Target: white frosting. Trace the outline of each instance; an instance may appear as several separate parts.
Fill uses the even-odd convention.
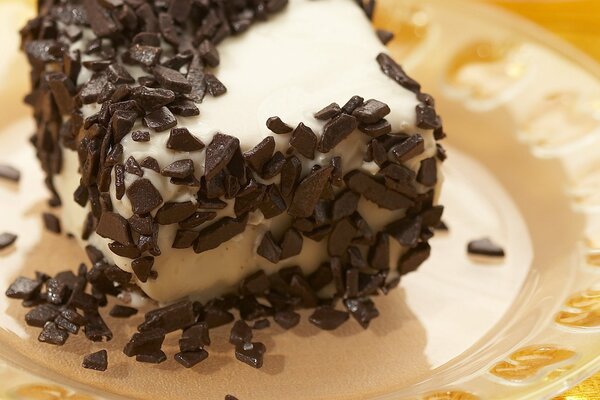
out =
[[[269,117],[278,116],[292,127],[303,121],[319,135],[324,123],[312,117],[315,112],[334,101],[342,105],[354,95],[377,99],[390,105],[391,113],[387,118],[395,132],[421,133],[425,139],[425,152],[409,161],[406,165],[417,172],[421,160],[435,155],[435,141],[431,132],[415,128],[415,106],[419,103],[415,95],[395,83],[382,73],[375,58],[386,49],[378,40],[368,20],[353,0],[291,0],[287,9],[264,23],[258,23],[241,36],[226,39],[218,48],[222,65],[214,72],[227,87],[229,93],[217,98],[207,96],[200,106],[200,117],[178,118],[178,127],[186,127],[206,144],[210,143],[214,134],[220,132],[238,137],[244,152],[272,134],[264,125]],[[288,227],[291,220],[286,214],[266,221],[258,210],[251,215],[250,223],[245,232],[214,250],[195,255],[192,249],[178,250],[170,248],[178,225],[160,226],[159,243],[162,255],[155,258],[154,268],[158,273],[158,279],[138,284],[151,297],[164,303],[189,295],[207,299],[231,290],[243,277],[261,268],[270,273],[284,266],[300,265],[308,274],[327,259],[326,240],[318,243],[304,237],[302,254],[275,265],[257,255],[256,248],[266,230],[272,230],[276,236]],[[166,144],[169,131],[160,133],[152,132],[150,143],[134,142],[128,134],[122,141],[125,159],[133,155],[139,162],[148,156],[154,157],[162,168],[174,161],[188,158],[194,160],[196,177],[200,177],[204,170],[204,151],[188,153],[168,150]],[[70,201],[79,182],[78,164],[76,152],[65,151],[63,173],[55,178],[55,184],[63,200],[63,224],[79,238],[87,210]],[[313,163],[326,163],[332,156],[343,156],[343,171],[359,168],[374,172],[374,163],[364,163],[361,157],[369,137],[356,131],[328,154],[318,154],[314,161],[301,158],[307,170]],[[165,202],[195,201],[195,190],[184,186],[172,185],[166,177],[144,168],[145,175],[161,193]],[[399,213],[380,209],[374,204],[361,199],[359,210],[375,231],[398,217]],[[103,250],[108,258],[124,270],[131,271],[131,260],[114,255],[107,246],[110,241],[93,234],[89,242]],[[112,183],[111,194],[114,210],[127,218],[133,214],[127,196],[117,201]],[[278,150],[285,152],[289,143],[289,135],[274,135]],[[393,267],[401,250],[394,242],[391,258]],[[234,214],[231,203],[218,217]],[[85,116],[95,113],[96,106],[85,106]],[[126,186],[138,177],[127,174]]]

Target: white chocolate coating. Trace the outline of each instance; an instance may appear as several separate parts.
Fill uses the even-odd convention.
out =
[[[302,121],[320,136],[324,123],[313,118],[314,113],[334,101],[342,105],[354,95],[386,102],[392,113],[386,117],[391,124],[394,132],[421,133],[425,140],[425,152],[405,164],[416,172],[421,160],[435,155],[436,149],[432,132],[415,128],[415,107],[418,103],[415,94],[401,87],[382,73],[376,59],[377,54],[385,51],[364,14],[353,0],[291,0],[287,9],[263,23],[258,23],[240,36],[226,39],[218,48],[222,63],[214,72],[229,90],[225,95],[215,98],[207,96],[199,107],[201,116],[188,118],[178,117],[178,127],[185,127],[207,145],[217,131],[239,137],[242,151],[249,150],[268,135],[276,136],[277,150],[284,152],[288,147],[290,135],[273,135],[264,124],[269,117],[277,116],[293,127]],[[269,274],[285,266],[300,265],[308,274],[327,259],[326,240],[317,243],[305,237],[302,253],[275,265],[256,254],[256,248],[267,229],[278,235],[290,226],[291,218],[285,214],[266,221],[259,210],[251,214],[246,231],[215,249],[197,255],[192,249],[171,249],[178,224],[159,227],[159,246],[163,255],[155,258],[154,268],[159,278],[138,285],[152,298],[161,302],[170,302],[189,295],[205,300],[230,291],[245,276],[262,268]],[[128,134],[121,142],[124,148],[124,160],[131,156],[140,161],[149,155],[157,160],[162,168],[178,159],[194,159],[196,178],[204,173],[204,150],[190,153],[172,151],[166,148],[169,131],[158,133],[151,131],[151,141],[146,143],[134,142]],[[73,201],[73,193],[79,183],[77,153],[65,149],[63,172],[53,179],[63,201],[63,225],[79,238],[88,208],[82,208]],[[325,163],[336,155],[342,156],[344,172],[359,168],[375,173],[377,166],[362,160],[368,137],[357,130],[328,154],[317,153],[315,160],[308,160],[298,155],[307,170],[316,163]],[[166,177],[144,168],[144,178],[148,178],[161,193],[165,202],[195,201],[196,188],[172,185]],[[377,230],[401,215],[402,211],[390,212],[362,199],[358,209],[373,229]],[[110,242],[94,233],[89,242],[102,250],[109,260],[130,273],[132,260],[117,256],[107,249]],[[126,218],[132,215],[131,206],[127,196],[117,201],[113,182],[111,194],[114,210]],[[395,267],[401,248],[392,240],[391,267]],[[217,217],[233,214],[233,200]],[[84,116],[93,114],[95,106],[85,106]],[[126,174],[126,186],[138,178],[134,175]],[[132,75],[140,74],[132,67]]]

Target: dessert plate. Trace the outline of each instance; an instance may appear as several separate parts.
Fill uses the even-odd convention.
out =
[[[600,154],[600,68],[583,55],[528,23],[490,7],[465,1],[421,0],[379,0],[375,24],[397,33],[389,49],[436,98],[449,135],[443,202],[450,231],[439,233],[432,242],[433,256],[419,271],[404,278],[399,289],[376,301],[381,315],[367,331],[350,322],[335,332],[324,332],[309,324],[305,315],[299,328],[286,332],[275,326],[255,334],[268,348],[263,369],[257,370],[235,361],[225,328],[213,332],[209,359],[189,371],[181,368],[172,359],[158,366],[138,365],[121,353],[124,343],[117,338],[131,334],[141,317],[126,320],[106,319],[116,335],[112,342],[95,344],[74,336],[60,349],[36,342],[35,331],[23,324],[24,309],[15,301],[0,297],[0,377],[5,397],[13,399],[221,399],[228,393],[242,400],[297,399],[539,399],[551,396],[600,370]],[[27,140],[34,127],[26,108],[19,103],[27,88],[26,63],[17,52],[17,29],[34,10],[21,2],[0,2],[0,14],[14,16],[0,28],[0,39],[7,50],[0,62],[0,160],[18,167],[23,172],[20,184],[0,182],[1,230],[18,233],[17,245],[0,251],[0,285],[5,288],[18,275],[31,275],[36,270],[55,271],[74,268],[86,258],[75,243],[43,230],[40,213],[47,211],[41,173]],[[493,262],[467,257],[466,242],[488,236],[506,248],[506,258]],[[104,348],[109,351],[109,369],[103,373],[81,369],[82,355]],[[165,352],[173,355],[177,340],[167,337]]]

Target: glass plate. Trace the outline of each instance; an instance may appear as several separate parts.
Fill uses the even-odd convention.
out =
[[[74,336],[61,349],[37,343],[35,330],[23,325],[24,311],[17,302],[0,297],[0,357],[6,365],[0,369],[3,396],[12,399],[220,399],[231,393],[242,400],[297,399],[541,399],[558,393],[600,370],[600,154],[600,69],[593,61],[552,36],[515,17],[491,7],[460,0],[380,0],[375,23],[397,33],[389,48],[436,99],[448,133],[449,159],[445,169],[446,181],[443,197],[450,232],[433,239],[433,256],[421,270],[404,278],[399,289],[376,301],[382,315],[366,332],[350,322],[334,333],[319,331],[304,319],[299,328],[286,333],[275,326],[255,334],[268,348],[263,369],[255,370],[234,360],[225,328],[214,332],[209,359],[189,371],[178,367],[173,358],[158,366],[139,365],[122,355],[124,337],[134,330],[141,316],[125,322],[107,318],[116,338],[108,343],[92,343]],[[40,213],[46,210],[42,177],[27,139],[34,128],[28,110],[20,103],[27,86],[26,62],[16,51],[17,29],[33,11],[21,2],[2,2],[0,15],[12,15],[0,28],[0,39],[6,50],[1,61],[0,160],[19,167],[24,174],[19,185],[0,182],[1,229],[20,234],[16,247],[0,252],[0,286],[5,287],[19,274],[30,275],[38,269],[54,271],[74,267],[85,258],[75,243],[42,230]],[[465,249],[468,240],[489,236],[507,248],[507,258],[495,264],[467,257]],[[109,351],[109,370],[103,373],[81,369],[82,355],[104,348]],[[167,337],[166,352],[172,355],[176,346],[176,337]]]

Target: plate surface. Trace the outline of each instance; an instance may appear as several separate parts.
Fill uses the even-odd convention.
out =
[[[123,337],[134,330],[141,317],[122,322],[106,318],[116,337],[111,343],[93,344],[75,336],[61,349],[37,343],[35,332],[21,323],[24,311],[17,303],[0,296],[0,355],[11,367],[0,368],[0,381],[13,383],[4,396],[17,399],[41,398],[172,399],[222,399],[228,392],[242,399],[302,399],[408,398],[425,399],[479,399],[542,398],[559,392],[600,369],[600,362],[600,168],[600,88],[598,66],[570,48],[525,23],[492,8],[461,1],[380,1],[375,24],[397,32],[391,50],[435,98],[450,136],[443,201],[450,233],[438,235],[432,242],[433,256],[419,271],[404,278],[400,289],[377,301],[382,316],[365,332],[352,322],[333,333],[319,331],[304,319],[299,329],[286,333],[275,327],[255,334],[269,348],[263,369],[256,371],[234,360],[225,329],[214,333],[209,359],[191,370],[180,369],[172,359],[156,367],[139,365],[122,355]],[[0,29],[1,40],[14,50],[1,61],[0,160],[19,167],[24,174],[19,186],[0,182],[2,229],[20,234],[16,247],[0,252],[0,285],[5,288],[18,274],[31,275],[36,270],[56,271],[74,267],[86,258],[75,243],[42,230],[40,212],[47,211],[41,173],[26,139],[34,129],[27,110],[19,102],[27,87],[25,61],[16,54],[16,29],[32,11],[21,3],[1,3],[0,14],[15,17]],[[488,235],[507,249],[507,258],[500,263],[486,263],[466,257],[466,242]],[[104,348],[109,350],[110,369],[104,374],[81,369],[82,354]],[[177,338],[167,338],[167,353],[173,355]]]

